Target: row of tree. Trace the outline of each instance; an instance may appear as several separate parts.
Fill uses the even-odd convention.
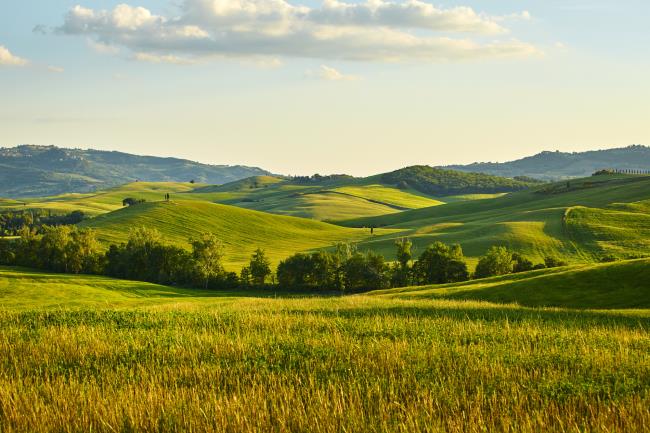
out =
[[[132,230],[126,243],[112,245],[104,252],[93,230],[67,226],[45,227],[41,234],[25,226],[19,233],[19,238],[11,242],[0,242],[0,264],[39,268],[56,272],[98,274],[120,278],[166,284],[210,288],[260,287],[278,285],[284,289],[307,290],[332,290],[354,292],[412,285],[438,284],[466,281],[471,277],[461,246],[437,242],[431,244],[415,259],[412,252],[412,242],[406,238],[396,241],[396,262],[389,264],[382,255],[372,251],[360,252],[353,245],[340,243],[331,251],[319,251],[311,253],[298,253],[281,261],[274,274],[270,261],[263,250],[257,249],[239,275],[224,269],[224,245],[214,234],[207,233],[190,241],[190,250],[167,244],[157,230],[140,227]],[[504,247],[493,247],[479,260],[474,277],[481,278],[531,270],[537,268],[561,266],[566,264],[550,257],[542,264],[534,265],[530,261]]]
[[[39,231],[46,226],[71,225],[76,224],[84,220],[86,216],[83,211],[77,210],[69,213],[63,214],[52,213],[51,211],[35,210],[21,210],[19,211],[8,211],[0,213],[0,237],[9,236],[17,236],[21,229],[25,227]]]

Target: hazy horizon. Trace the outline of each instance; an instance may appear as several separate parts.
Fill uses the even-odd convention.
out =
[[[156,2],[152,0],[49,1],[26,0],[5,5],[0,20],[0,144],[31,143],[177,157],[213,164],[250,165],[285,174],[344,173],[363,176],[415,164],[442,165],[514,160],[546,150],[581,151],[650,143],[650,59],[645,55],[650,37],[645,21],[650,14],[650,4],[642,1],[496,1],[462,0],[439,2],[374,0],[366,2],[258,0],[189,0]]]
[[[554,150],[542,149],[533,153],[524,155],[519,157],[508,158],[504,160],[497,160],[475,161],[455,163],[438,164],[423,162],[416,162],[402,166],[396,166],[380,171],[370,171],[366,173],[356,173],[337,171],[330,171],[318,170],[311,172],[304,172],[286,173],[274,170],[268,167],[255,165],[244,162],[224,163],[217,161],[208,161],[183,157],[178,155],[130,152],[127,150],[109,149],[103,149],[92,147],[79,147],[63,146],[52,144],[43,144],[25,143],[12,146],[6,146],[0,145],[0,148],[16,148],[22,146],[53,146],[64,149],[96,150],[97,151],[116,151],[138,156],[183,159],[203,164],[214,165],[242,166],[260,168],[276,175],[287,176],[307,176],[315,174],[326,175],[351,175],[357,177],[365,177],[380,174],[409,166],[418,165],[426,165],[437,167],[460,165],[468,165],[474,163],[500,163],[509,162],[536,155],[543,152],[552,152],[575,153],[594,151],[620,149],[632,146],[638,145],[650,147],[641,143],[622,146],[608,147],[597,149],[588,149],[579,151],[565,150]]]

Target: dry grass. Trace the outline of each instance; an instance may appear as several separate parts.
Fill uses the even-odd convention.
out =
[[[362,296],[342,298],[281,299],[182,299],[147,308],[3,311],[0,315],[0,432],[118,432],[139,431],[182,432],[280,432],[541,431],[647,431],[650,427],[650,315],[646,312],[604,312],[522,308],[467,301],[401,300]]]

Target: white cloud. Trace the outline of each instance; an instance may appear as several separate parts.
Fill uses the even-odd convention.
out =
[[[526,57],[539,53],[535,47],[512,38],[484,42],[485,36],[499,36],[509,31],[498,23],[508,17],[489,17],[466,7],[441,9],[419,0],[405,0],[401,2],[373,0],[357,4],[326,0],[319,9],[293,5],[285,0],[184,0],[178,16],[168,17],[159,16],[144,8],[122,4],[111,10],[93,10],[78,6],[70,10],[58,32],[91,36],[97,47],[124,47],[134,53],[133,58],[150,62],[184,64],[208,57],[267,58],[290,57],[369,61],[450,61],[470,59],[514,57]],[[463,37],[452,37],[459,32]]]
[[[384,26],[400,28],[418,28],[436,31],[473,33],[489,35],[507,33],[506,29],[502,27],[494,20],[476,13],[471,7],[457,7],[449,9],[441,9],[420,0],[409,0],[401,3],[381,0],[369,0],[365,3],[345,3],[334,0],[325,0],[321,9],[310,10],[309,18],[316,22],[337,25]]]
[[[64,73],[65,71],[65,69],[61,67],[53,66],[49,66],[48,65],[47,70],[54,73]]]
[[[195,63],[194,61],[187,59],[182,58],[172,55],[157,55],[143,52],[139,52],[134,54],[133,59],[146,62],[153,63],[164,63],[180,65],[186,65]]]
[[[307,76],[324,80],[329,81],[351,81],[358,80],[359,76],[343,74],[336,69],[322,64],[317,72],[309,71],[307,72]]]
[[[119,47],[114,46],[90,39],[87,40],[87,45],[97,53],[106,54],[116,54],[120,51]]]
[[[11,66],[24,66],[28,64],[27,60],[14,55],[4,46],[0,45],[0,65]]]

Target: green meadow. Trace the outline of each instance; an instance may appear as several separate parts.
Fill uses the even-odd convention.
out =
[[[336,242],[350,242],[393,258],[395,240],[408,235],[418,253],[435,240],[461,244],[472,265],[492,245],[505,245],[537,263],[550,255],[567,260],[568,266],[443,285],[408,287],[346,295],[336,292],[293,293],[282,288],[218,291],[165,286],[96,276],[44,273],[22,268],[0,267],[0,432],[133,432],[137,431],[264,432],[493,432],[633,432],[650,430],[650,258],[650,177],[611,175],[543,185],[510,194],[465,194],[437,198],[415,191],[382,184],[371,178],[362,182],[338,179],[318,185],[304,185],[269,176],[251,178],[221,186],[138,182],[96,193],[0,202],[3,209],[49,209],[55,212],[82,210],[93,216],[79,225],[95,230],[102,244],[125,242],[131,227],[157,228],[166,242],[184,247],[203,232],[213,232],[225,244],[225,267],[237,272],[257,247],[264,248],[273,265],[296,252],[331,248]],[[147,199],[146,203],[122,207],[125,198]]]
[[[226,293],[181,289],[96,277],[63,276],[13,268],[0,268],[0,432],[227,431],[287,432],[304,431],[332,432],[349,431],[394,432],[427,431],[475,432],[490,431],[646,431],[650,423],[650,312],[626,307],[648,307],[650,292],[638,291],[638,303],[609,303],[620,295],[617,290],[590,303],[588,309],[525,307],[520,304],[541,304],[535,296],[553,292],[551,304],[561,305],[553,280],[546,284],[538,280],[574,272],[598,282],[602,268],[581,268],[547,274],[531,273],[519,279],[535,281],[535,289],[521,295],[521,288],[506,280],[486,283],[511,296],[503,303],[482,301],[481,288],[418,289],[349,296],[301,296],[284,293]],[[632,268],[616,272],[617,277],[633,277],[640,262],[606,265]],[[459,290],[474,290],[474,300],[450,299]],[[578,290],[597,292],[587,284]]]

